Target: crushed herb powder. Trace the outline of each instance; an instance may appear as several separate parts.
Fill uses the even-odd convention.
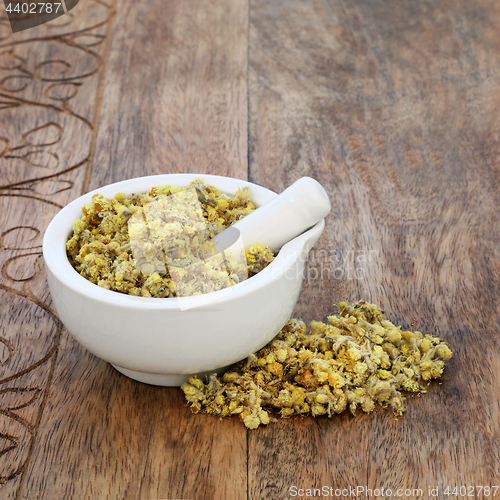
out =
[[[304,322],[299,319],[290,319],[272,341],[256,353],[235,365],[221,377],[212,374],[205,383],[194,375],[181,387],[193,413],[203,412],[224,417],[237,414],[248,429],[255,429],[274,420],[271,415],[278,412],[281,417],[296,415],[328,416],[348,410],[355,414],[358,408],[367,413],[372,412],[378,406],[392,408],[397,416],[405,411],[405,398],[402,392],[425,393],[428,380],[441,377],[444,369],[444,361],[451,358],[452,353],[447,344],[437,337],[419,332],[403,331],[385,318],[382,311],[372,304],[361,301],[351,306],[341,301],[338,315],[328,316],[328,323],[313,320],[310,324],[311,330],[308,334]]]

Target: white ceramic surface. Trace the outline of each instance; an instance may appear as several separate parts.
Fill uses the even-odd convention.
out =
[[[231,247],[231,243],[227,245],[225,241],[231,242],[231,236],[225,239],[225,233],[237,234],[240,238],[243,248],[247,248],[256,242],[269,247],[275,254],[286,243],[302,233],[327,216],[331,209],[330,201],[323,187],[315,180],[309,177],[302,177],[268,202],[213,238],[215,245],[216,253]]]
[[[72,222],[81,216],[81,208],[96,192],[111,198],[119,191],[127,194],[144,192],[157,185],[189,186],[190,181],[201,177],[207,182],[230,194],[234,194],[238,187],[249,187],[251,200],[259,207],[278,195],[271,191],[251,183],[226,177],[194,174],[169,174],[131,179],[102,187],[71,202],[57,214],[46,229],[43,242],[43,252],[52,299],[60,319],[74,337],[92,353],[110,363],[127,376],[139,381],[161,386],[179,386],[193,374],[201,374],[224,370],[227,366],[248,356],[269,342],[291,315],[299,295],[307,254],[324,230],[324,220],[283,246],[275,260],[259,274],[228,289],[197,296],[168,299],[136,297],[104,289],[86,280],[74,270],[66,256],[65,244],[72,231]]]

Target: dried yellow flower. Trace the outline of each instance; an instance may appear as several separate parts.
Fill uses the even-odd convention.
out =
[[[253,211],[256,207],[250,202],[248,190],[240,189],[232,196],[227,195],[213,186],[204,184],[203,180],[197,179],[186,189],[167,185],[154,187],[147,193],[135,194],[127,198],[123,193],[117,193],[114,198],[109,199],[99,194],[94,195],[91,202],[82,208],[82,217],[73,223],[73,234],[66,245],[68,258],[73,266],[83,277],[106,289],[137,296],[166,298],[170,297],[203,294],[230,286],[261,271],[275,258],[270,249],[257,243],[245,250],[246,264],[228,261],[222,253],[207,259],[212,249],[209,239]]]
[[[194,376],[181,387],[193,412],[203,411],[223,417],[232,414],[238,414],[247,428],[253,429],[271,422],[268,412],[277,411],[282,418],[294,415],[331,416],[348,408],[354,414],[358,408],[365,412],[372,412],[377,405],[391,408],[399,416],[405,411],[403,391],[425,393],[424,382],[442,376],[445,360],[451,359],[452,351],[440,338],[402,330],[383,318],[383,313],[374,305],[361,301],[351,306],[342,301],[339,305],[340,315],[328,316],[328,324],[318,321],[310,322],[311,331],[306,334],[306,327],[302,320],[290,319],[273,340],[246,360],[236,364],[220,378],[213,374],[206,383]]]

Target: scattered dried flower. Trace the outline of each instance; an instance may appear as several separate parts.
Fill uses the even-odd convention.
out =
[[[181,387],[194,413],[203,412],[224,417],[237,413],[248,428],[253,429],[272,421],[268,412],[278,412],[281,417],[296,415],[330,416],[348,409],[354,414],[358,408],[365,412],[371,412],[378,406],[391,407],[398,416],[405,411],[403,392],[425,393],[425,382],[433,378],[439,378],[444,371],[444,360],[451,359],[452,351],[440,338],[418,332],[405,331],[384,319],[383,314],[375,305],[361,301],[351,306],[342,301],[339,305],[340,314],[328,316],[328,323],[312,320],[310,333],[306,333],[306,326],[302,320],[290,319],[271,342],[244,361],[239,362],[221,377],[212,374],[205,383],[194,375]]]

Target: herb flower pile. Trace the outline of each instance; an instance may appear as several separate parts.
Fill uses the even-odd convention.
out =
[[[72,235],[66,244],[67,254],[71,264],[85,278],[103,288],[135,296],[167,298],[202,294],[218,290],[237,283],[258,273],[275,258],[271,251],[257,242],[245,250],[246,266],[244,260],[240,266],[229,266],[224,257],[207,259],[212,247],[209,239],[255,210],[247,189],[238,189],[234,195],[228,195],[213,186],[205,184],[202,179],[197,179],[186,188],[167,185],[154,187],[148,192],[127,196],[123,193],[118,193],[111,199],[98,194],[93,196],[91,202],[82,207],[82,217],[74,222]]]
[[[306,326],[302,320],[291,318],[271,342],[247,359],[235,365],[220,378],[213,373],[205,383],[194,375],[181,387],[193,413],[204,412],[222,417],[238,414],[246,427],[253,429],[271,422],[274,412],[285,418],[294,415],[330,416],[348,409],[354,414],[358,408],[365,412],[371,412],[378,406],[391,407],[398,416],[405,412],[405,398],[402,392],[425,393],[427,382],[443,375],[444,361],[451,358],[452,353],[447,344],[437,337],[419,332],[403,331],[384,318],[383,312],[374,305],[361,301],[351,306],[342,301],[339,305],[340,315],[328,316],[328,323],[312,320],[310,333],[306,333]]]

